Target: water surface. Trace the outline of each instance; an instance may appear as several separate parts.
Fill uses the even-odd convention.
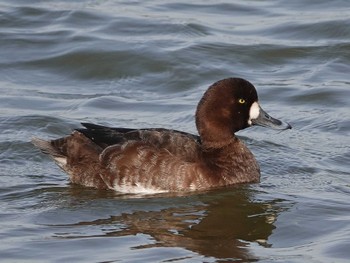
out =
[[[350,242],[350,138],[349,88],[350,56],[350,2],[344,0],[328,1],[216,1],[30,1],[2,1],[0,5],[0,235],[0,260],[6,262],[253,262],[347,262],[350,258],[349,246]],[[186,195],[133,196],[85,188],[69,184],[67,177],[53,162],[30,144],[31,137],[56,138],[68,134],[83,121],[115,126],[140,128],[149,127],[164,127],[196,133],[194,114],[197,102],[210,84],[225,77],[244,77],[256,86],[262,106],[272,115],[291,123],[294,129],[283,133],[259,128],[247,129],[238,133],[259,160],[262,172],[261,183]]]

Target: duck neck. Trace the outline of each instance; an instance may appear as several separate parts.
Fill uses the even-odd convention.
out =
[[[202,147],[203,152],[220,152],[225,150],[226,149],[231,147],[238,139],[233,135],[234,136],[231,135],[230,137],[226,138],[221,138],[220,140],[216,139],[217,140],[211,140],[205,137],[206,136],[202,137],[201,135]]]
[[[198,131],[201,139],[203,150],[207,150],[210,151],[216,149],[221,149],[235,142],[237,138],[234,136],[234,131],[230,125],[228,125],[228,120],[214,119],[203,121],[196,121]]]

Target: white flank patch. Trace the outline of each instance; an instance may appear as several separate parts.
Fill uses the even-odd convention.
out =
[[[155,187],[147,188],[139,184],[133,185],[128,184],[116,185],[116,183],[112,189],[118,192],[132,194],[152,194],[165,193],[170,191],[154,188]]]
[[[67,158],[63,157],[54,157],[55,162],[56,160],[57,165],[63,168],[65,165],[66,167],[67,162]]]
[[[259,102],[255,102],[251,105],[249,113],[249,117],[248,124],[251,125],[252,125],[252,120],[258,118],[258,117],[260,113],[260,107],[258,103]]]

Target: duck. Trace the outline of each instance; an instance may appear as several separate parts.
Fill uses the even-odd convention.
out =
[[[44,153],[49,155],[69,176],[71,183],[103,190],[113,190],[120,193],[139,194],[150,194],[155,193],[197,191],[248,183],[260,183],[260,170],[259,165],[253,154],[241,140],[234,134],[238,131],[253,126],[261,126],[278,130],[292,129],[291,124],[272,117],[262,109],[259,103],[257,91],[249,81],[241,78],[226,78],[216,82],[207,89],[198,104],[195,115],[195,119],[198,135],[176,130],[161,128],[124,128],[110,127],[89,123],[82,123],[82,128],[77,128],[68,136],[52,140],[45,140],[38,138],[33,138],[32,143]]]

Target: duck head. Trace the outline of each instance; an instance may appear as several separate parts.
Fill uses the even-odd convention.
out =
[[[196,115],[196,125],[200,136],[203,143],[211,143],[213,147],[226,144],[230,140],[234,139],[234,133],[238,131],[254,125],[257,125],[274,129],[281,130],[291,129],[291,126],[287,123],[279,120],[272,117],[263,110],[259,104],[257,92],[254,86],[249,82],[240,78],[231,78],[221,80],[210,86],[203,96],[198,105]]]

